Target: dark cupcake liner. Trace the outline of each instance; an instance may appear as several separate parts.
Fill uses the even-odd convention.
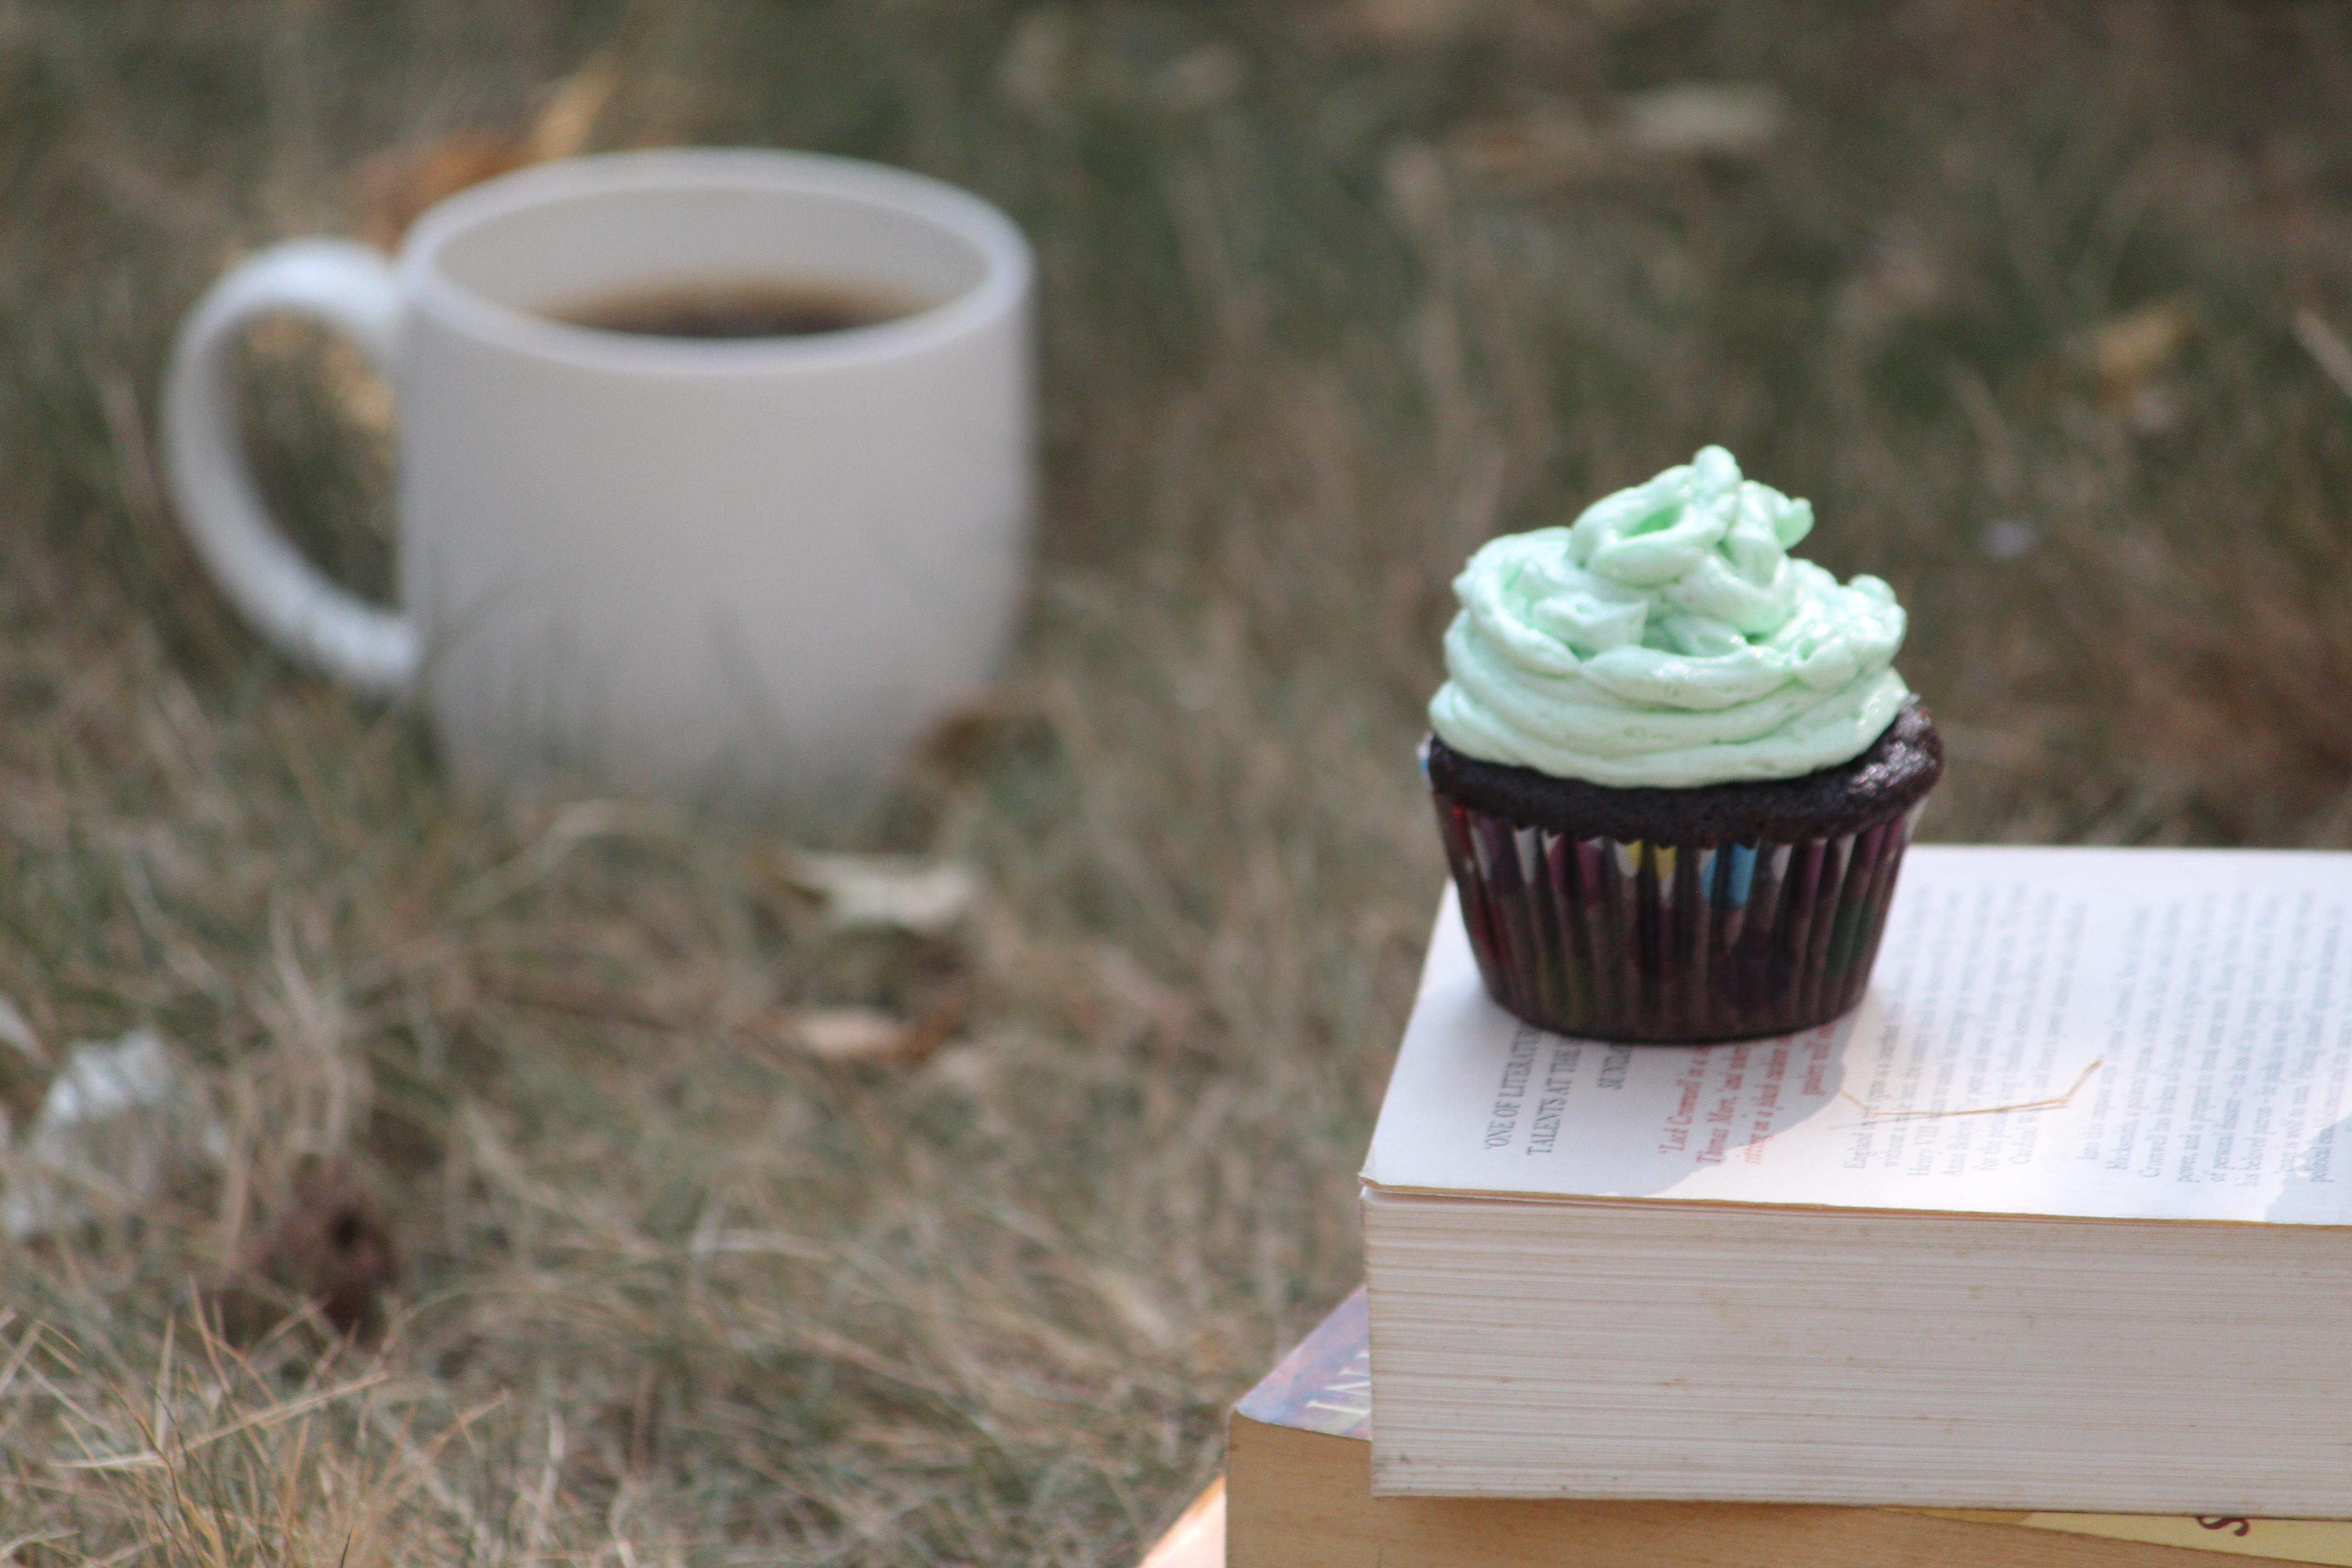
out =
[[[1840,837],[1789,843],[1676,845],[1577,836],[1515,823],[1464,804],[1433,785],[1433,802],[1468,933],[1486,987],[1500,1005],[1528,1023],[1559,1033],[1623,1043],[1697,1043],[1795,1032],[1836,1018],[1863,997],[1919,805]]]

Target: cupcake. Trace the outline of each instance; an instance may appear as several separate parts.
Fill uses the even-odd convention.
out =
[[[1453,585],[1462,606],[1444,638],[1448,679],[1432,701],[1424,764],[1464,918],[1486,989],[1509,1012],[1544,1029],[1619,1042],[1704,1042],[1798,1031],[1842,1016],[1861,999],[1920,804],[1942,772],[1942,747],[1927,710],[1891,667],[1906,623],[1888,584],[1866,574],[1846,582],[1788,553],[1812,528],[1811,506],[1742,477],[1730,453],[1714,446],[1643,484],[1598,500],[1571,524],[1495,539],[1477,552]]]

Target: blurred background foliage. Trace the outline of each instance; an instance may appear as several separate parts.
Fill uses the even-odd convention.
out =
[[[176,1068],[185,1152],[158,1185],[0,1247],[0,1536],[23,1562],[1122,1563],[1218,1467],[1223,1408],[1356,1278],[1352,1184],[1442,871],[1412,758],[1462,556],[1721,441],[1754,477],[1816,503],[1815,559],[1892,580],[1913,615],[1902,670],[1935,708],[1953,753],[1926,830],[1939,838],[2352,847],[2352,12],[2318,4],[1401,0],[1049,5],[941,0],[0,0],[0,892],[1,1097],[21,1131],[74,1043],[155,1029]],[[1041,250],[1047,495],[1030,621],[1000,692],[940,734],[863,844],[976,868],[985,892],[951,931],[848,931],[825,920],[777,824],[695,825],[629,802],[480,803],[447,791],[412,715],[360,705],[267,654],[204,582],[158,493],[152,406],[175,321],[236,256],[300,232],[392,238],[434,194],[533,155],[684,142],[807,147],[922,168],[1004,205]],[[247,380],[256,460],[299,538],[349,582],[390,581],[391,399],[330,341],[292,325],[255,334]],[[192,1305],[297,1212],[325,1161],[373,1194],[401,1261],[366,1347],[297,1324],[233,1348],[204,1343]],[[898,1048],[852,1063],[813,1048],[823,1008],[912,1021]]]

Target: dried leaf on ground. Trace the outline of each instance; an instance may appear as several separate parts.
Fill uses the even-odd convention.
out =
[[[622,78],[617,62],[608,56],[599,56],[565,79],[551,93],[533,123],[527,147],[533,159],[546,161],[577,156],[591,150],[599,124],[613,102]]]
[[[2113,318],[2084,335],[2076,345],[2076,353],[2094,377],[2102,401],[2115,405],[2128,401],[2172,365],[2191,332],[2195,320],[2186,302],[2176,298],[2151,302]]]
[[[2129,430],[2142,436],[2166,435],[2179,426],[2185,411],[2182,394],[2172,372],[2197,323],[2188,301],[2178,297],[2157,300],[2116,316],[2068,341],[2064,356],[2084,395],[2099,407],[2115,412]]]
[[[526,132],[473,130],[454,132],[417,144],[394,148],[364,162],[352,180],[362,237],[381,249],[394,250],[412,224],[433,205],[464,189],[529,164],[575,156],[590,150],[598,124],[614,97],[620,77],[611,61],[599,58],[568,78],[549,94],[544,106]]]
[[[835,930],[895,929],[927,936],[945,935],[963,921],[978,899],[982,884],[968,865],[904,857],[841,855],[793,851],[778,857],[778,869],[787,882],[821,899],[826,925]]]
[[[782,1022],[788,1041],[818,1059],[837,1066],[914,1066],[932,1057],[961,1024],[965,1009],[961,996],[945,1000],[919,1017],[910,1019],[879,1008],[855,1005],[803,1008],[791,1011]]]
[[[383,250],[394,250],[414,221],[436,204],[459,191],[534,162],[536,155],[528,139],[486,132],[458,132],[420,144],[395,148],[362,163],[352,181],[361,237]]]
[[[341,1161],[328,1160],[304,1171],[264,1231],[247,1246],[213,1295],[224,1326],[233,1340],[251,1339],[292,1311],[314,1309],[334,1331],[348,1337],[370,1336],[382,1326],[383,1295],[397,1277],[399,1252],[383,1209],[373,1194]]]
[[[1622,103],[1623,139],[1643,152],[1672,156],[1745,156],[1759,153],[1779,135],[1787,118],[1786,95],[1769,83],[1690,83],[1671,85],[1628,97]]]

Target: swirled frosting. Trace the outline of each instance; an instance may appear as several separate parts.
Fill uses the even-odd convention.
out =
[[[1909,692],[1890,664],[1906,633],[1906,616],[1885,581],[1863,574],[1842,585],[1827,570],[1787,554],[1812,529],[1811,505],[1743,478],[1727,450],[1709,446],[1685,465],[1594,502],[1571,524],[1496,538],[1477,551],[1453,585],[1462,607],[1444,637],[1448,679],[1429,705],[1432,725],[1447,746],[1470,757],[1614,786],[1686,786],[1797,776],[1859,756],[1887,727]]]

